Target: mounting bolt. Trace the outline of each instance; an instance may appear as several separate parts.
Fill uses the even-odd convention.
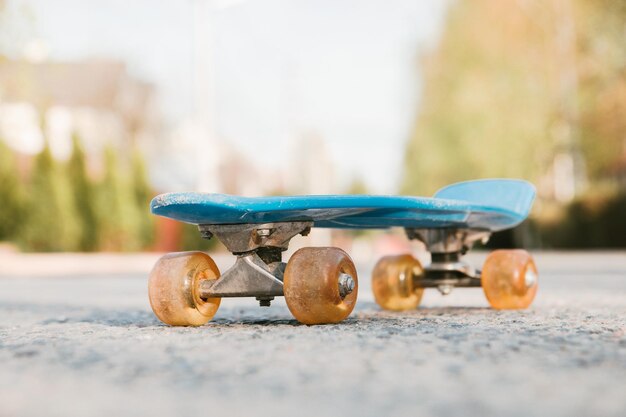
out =
[[[212,233],[208,230],[202,230],[201,228],[200,233],[202,238],[205,239],[210,239],[213,237],[213,233]]]
[[[338,283],[339,293],[341,298],[345,298],[349,294],[353,292],[356,284],[352,276],[342,272],[339,276]]]
[[[256,298],[259,302],[260,307],[270,307],[271,305],[271,301],[275,298],[273,297],[256,297]]]

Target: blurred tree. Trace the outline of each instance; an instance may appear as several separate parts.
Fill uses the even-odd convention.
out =
[[[45,147],[36,157],[30,181],[29,194],[27,200],[26,219],[20,231],[19,239],[27,250],[38,251],[71,251],[77,249],[80,236],[80,223],[65,170],[54,161],[47,143]]]
[[[422,60],[424,84],[420,109],[414,133],[407,147],[403,193],[430,195],[440,187],[449,183],[470,178],[501,176],[537,179],[552,153],[551,144],[545,137],[552,110],[550,68],[546,66],[550,52],[545,41],[546,35],[539,25],[547,13],[539,2],[502,2],[498,0],[457,1],[451,5],[444,32],[436,49]]]
[[[538,234],[544,243],[558,247],[612,247],[623,245],[623,239],[615,237],[626,234],[623,212],[626,179],[626,2],[610,0],[528,0],[524,1],[476,0],[451,3],[445,27],[439,43],[421,62],[424,84],[414,132],[407,145],[402,191],[406,193],[429,194],[447,183],[470,178],[491,177],[521,177],[537,183],[544,209],[552,204],[548,200],[559,200],[555,209],[545,210],[536,223],[542,229],[537,232],[534,225],[501,236],[509,247],[520,242],[518,235]]]
[[[440,43],[421,62],[424,85],[415,129],[407,147],[402,192],[409,193],[430,194],[442,185],[463,179],[486,177],[522,177],[539,184],[549,182],[556,197],[559,189],[558,155],[570,156],[572,169],[561,173],[561,181],[573,181],[577,193],[589,174],[591,182],[615,176],[615,169],[624,163],[626,144],[623,133],[626,127],[626,50],[625,46],[626,2],[610,0],[563,0],[502,2],[498,0],[452,2]]]
[[[139,242],[142,248],[149,248],[154,242],[155,234],[154,230],[155,226],[154,221],[154,217],[150,214],[149,207],[150,201],[154,194],[149,184],[146,172],[145,164],[141,153],[137,150],[134,150],[132,160],[132,184],[135,201],[139,215],[139,223],[138,227],[139,237]]]
[[[18,175],[17,167],[15,163],[15,156],[0,138],[0,236],[0,241],[14,239],[23,221],[24,196],[22,190]]]
[[[92,251],[98,249],[99,235],[99,227],[96,210],[97,200],[96,202],[97,191],[95,186],[89,178],[86,168],[85,154],[79,139],[75,134],[73,140],[73,149],[72,154],[67,166],[71,188],[73,194],[80,227],[80,233],[78,249],[82,251]]]
[[[99,187],[97,211],[100,230],[100,249],[112,251],[125,250],[136,250],[140,248],[139,229],[141,221],[140,216],[132,186],[132,181],[123,175],[117,160],[115,152],[111,147],[107,147],[104,154],[105,166],[105,176]]]
[[[582,145],[592,180],[603,181],[614,179],[621,169],[622,176],[626,170],[626,88],[626,2],[609,0],[578,0],[576,5],[578,32],[579,66],[582,113],[581,117]]]
[[[563,218],[555,222],[548,221],[541,219],[535,221],[544,247],[576,249],[583,248],[596,248],[600,249],[613,248],[622,248],[626,247],[626,199],[626,192],[590,192],[583,197],[576,199],[562,209],[565,211]]]

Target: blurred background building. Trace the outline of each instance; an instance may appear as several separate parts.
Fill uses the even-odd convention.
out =
[[[248,195],[352,193],[429,194],[451,182],[484,177],[517,177],[536,183],[539,197],[532,218],[513,232],[495,237],[493,245],[549,247],[626,247],[626,4],[607,0],[401,1],[390,3],[377,0],[328,2],[275,0],[93,1],[0,0],[0,240],[23,250],[167,250],[204,247],[195,230],[148,215],[147,204],[159,192],[190,190]],[[355,237],[345,233],[322,233],[312,236],[316,245]],[[382,239],[376,235],[360,235],[359,239]]]
[[[13,149],[24,154],[34,154],[41,151],[47,141],[54,156],[61,160],[67,160],[71,153],[73,135],[79,136],[89,156],[89,168],[98,171],[102,170],[99,156],[107,143],[118,149],[131,148],[142,143],[153,143],[158,133],[159,116],[154,97],[154,86],[132,78],[128,73],[123,62],[112,60],[89,60],[74,62],[32,62],[25,60],[7,60],[0,65],[0,80],[2,101],[0,105],[0,137]]]

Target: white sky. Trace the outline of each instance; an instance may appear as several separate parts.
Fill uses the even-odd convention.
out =
[[[232,142],[247,155],[271,163],[279,163],[286,153],[289,141],[300,132],[316,131],[327,143],[344,185],[356,177],[364,179],[373,193],[392,193],[397,190],[405,143],[412,127],[419,93],[417,60],[421,49],[433,44],[440,29],[447,1],[441,0],[249,0],[229,2],[230,7],[215,7],[204,31],[212,34],[213,77],[215,88],[215,126],[219,136]],[[170,124],[174,125],[189,117],[194,104],[193,2],[177,0],[12,0],[13,5],[27,5],[33,15],[32,34],[46,42],[51,59],[78,59],[86,57],[114,57],[126,61],[132,74],[155,84],[159,90],[160,106]]]

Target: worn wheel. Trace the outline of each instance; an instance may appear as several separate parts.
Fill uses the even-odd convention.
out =
[[[212,258],[203,252],[179,252],[165,255],[158,260],[150,274],[148,286],[150,304],[155,314],[162,322],[174,326],[198,326],[206,323],[216,314],[221,298],[212,298],[204,300],[199,297],[199,290],[200,282],[204,280],[216,280],[220,275],[219,270]]]
[[[300,322],[306,324],[316,324],[337,323],[347,318],[352,311],[356,303],[358,290],[358,280],[355,266],[349,255],[339,248],[302,248],[293,254],[286,267],[284,277],[284,294],[287,305],[294,317]]]
[[[530,254],[523,250],[498,250],[491,253],[485,261],[481,275],[482,288],[491,306],[496,309],[523,309],[528,307],[534,299],[538,286],[538,273],[534,262]]]
[[[386,310],[401,311],[409,310],[417,308],[423,295],[424,289],[415,287],[413,277],[422,275],[424,270],[419,261],[409,254],[404,255],[390,256],[386,256],[380,259],[375,266],[372,275],[372,289],[375,299],[379,306]]]

